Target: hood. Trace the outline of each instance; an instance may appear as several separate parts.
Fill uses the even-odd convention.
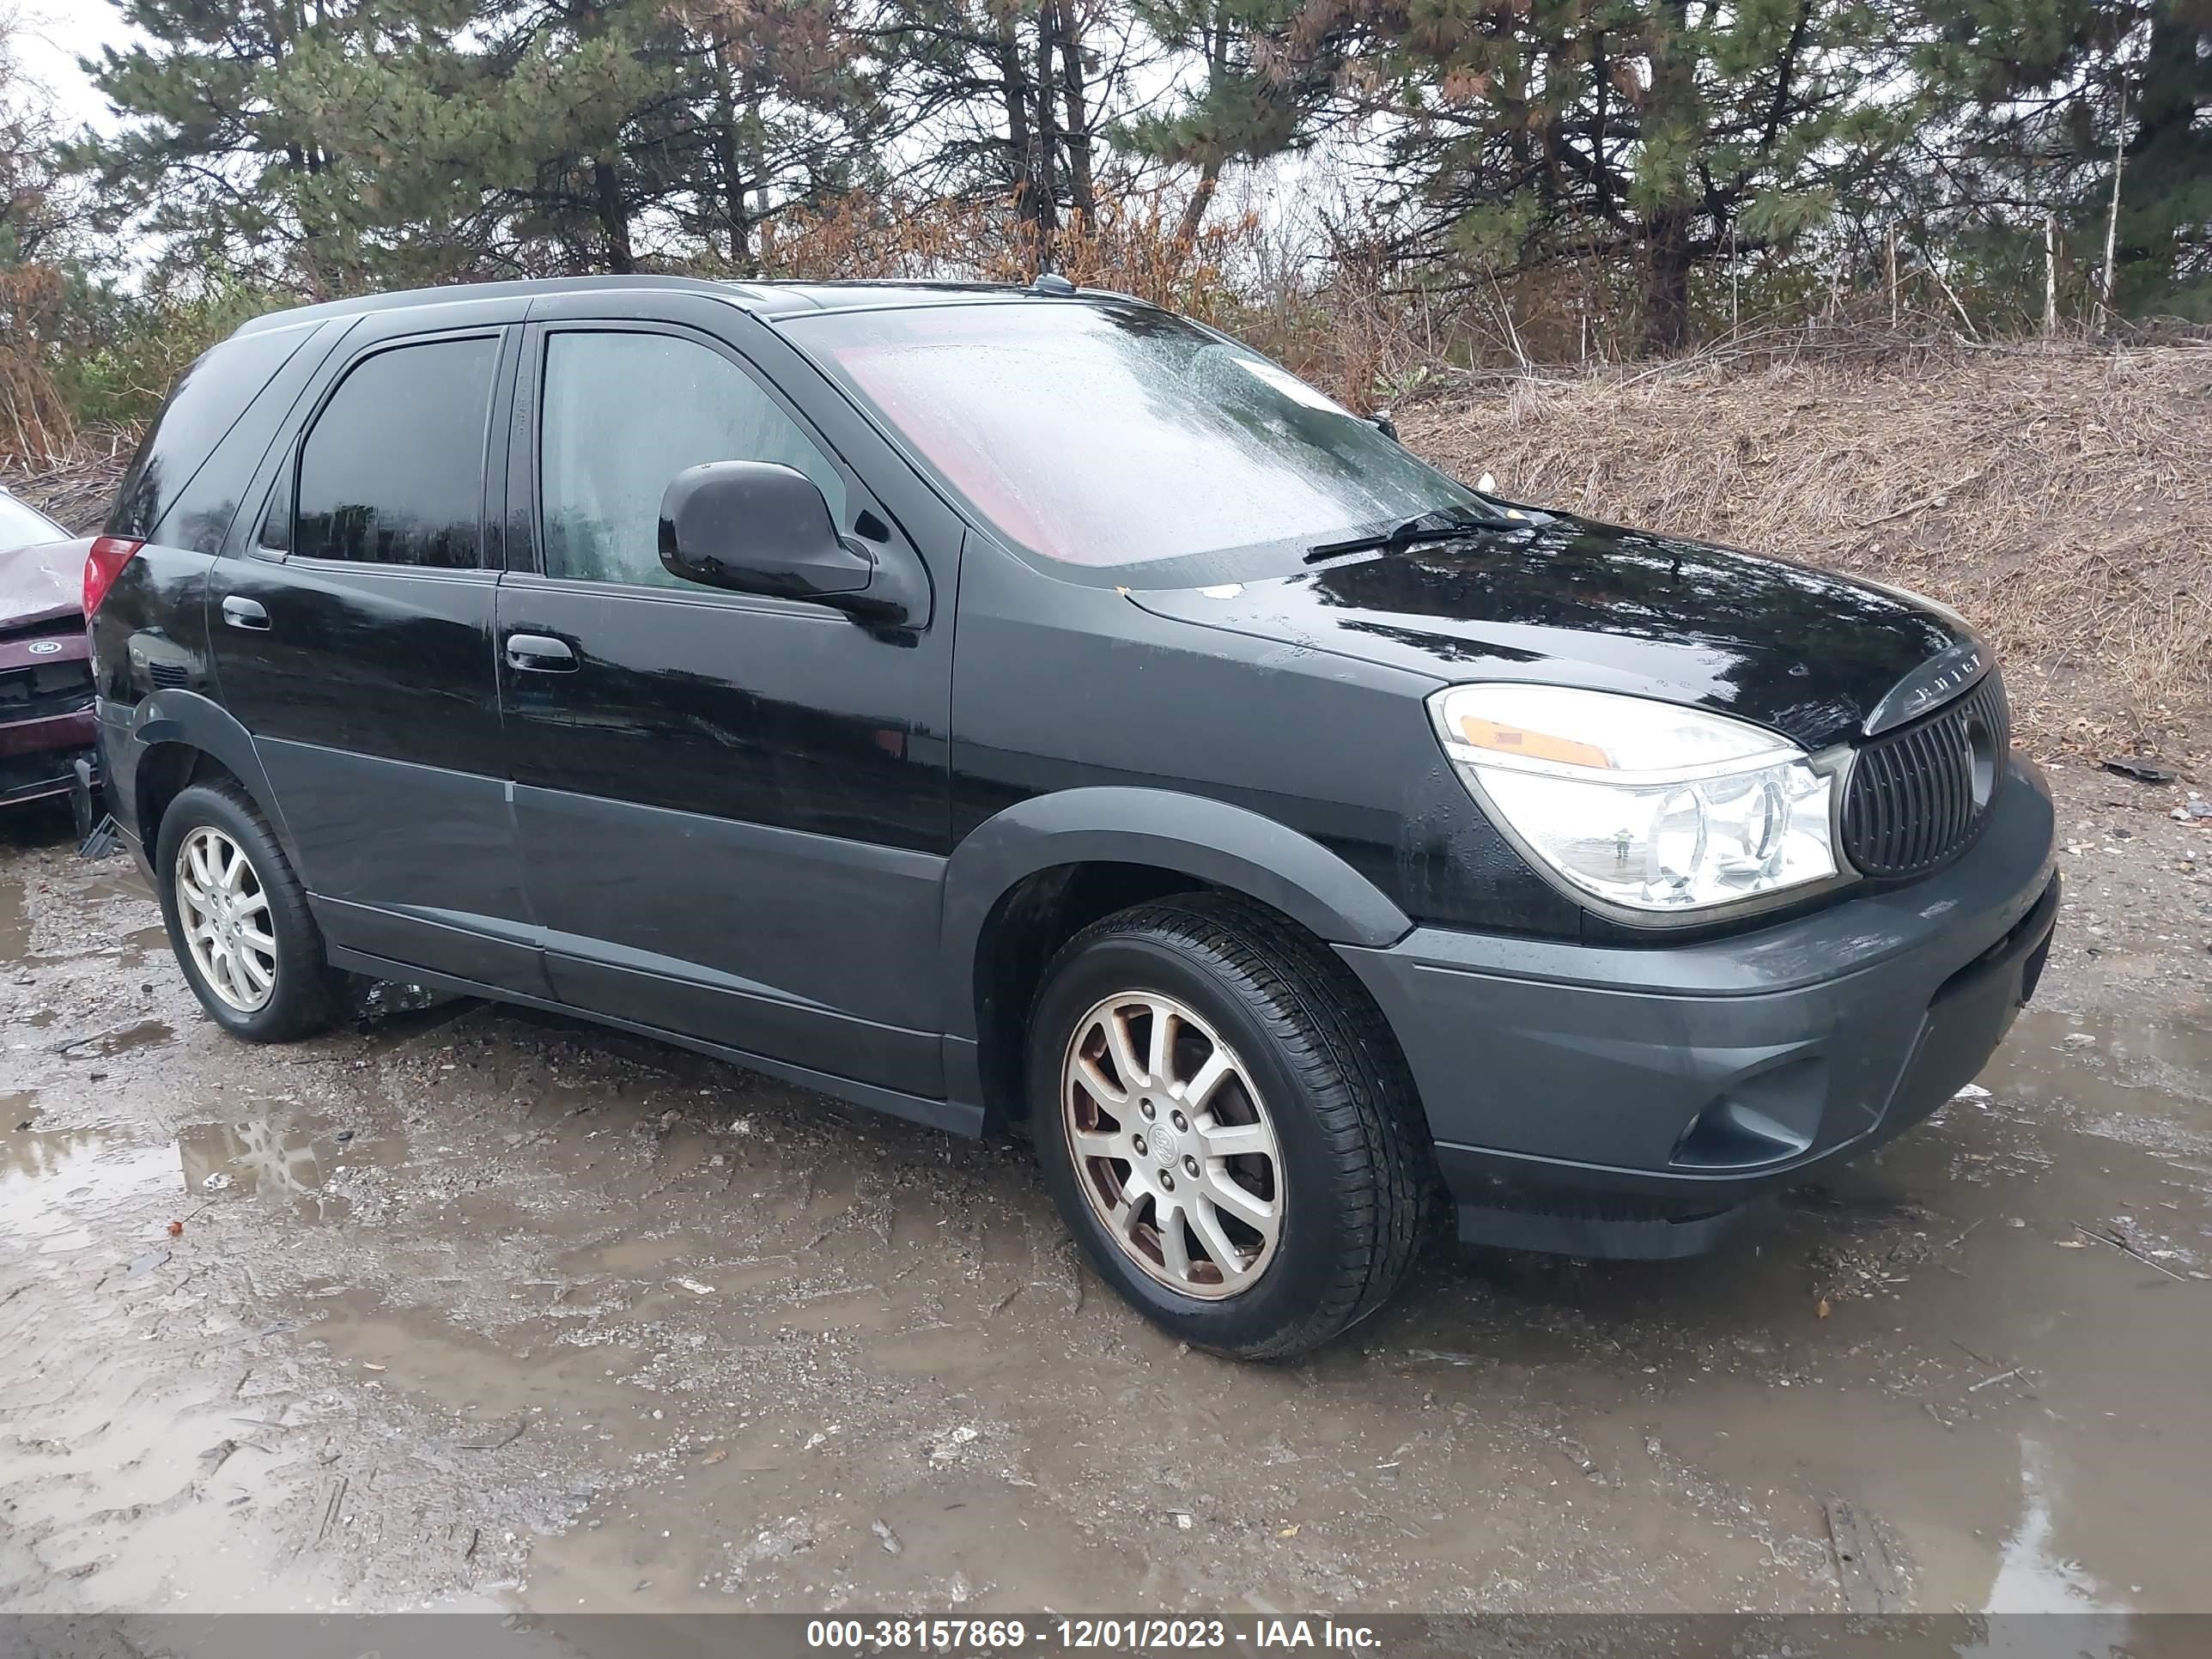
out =
[[[86,542],[80,540],[38,544],[0,551],[0,629],[10,629],[81,615]]]
[[[1777,559],[1543,513],[1474,538],[1352,557],[1287,576],[1204,588],[1132,591],[1129,598],[1152,613],[1431,674],[1441,681],[1522,680],[1627,692],[1698,707],[1768,726],[1811,751],[1856,735],[1887,696],[1917,669],[1968,637],[1933,611],[1887,591]]]

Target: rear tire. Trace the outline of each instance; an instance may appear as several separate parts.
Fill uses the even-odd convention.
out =
[[[1366,993],[1325,947],[1274,913],[1231,895],[1203,894],[1142,905],[1106,918],[1073,938],[1049,965],[1029,1025],[1028,1085],[1031,1133],[1049,1190],[1093,1267],[1154,1324],[1194,1346],[1246,1359],[1285,1359],[1317,1347],[1382,1306],[1400,1284],[1420,1243],[1436,1181],[1425,1124],[1396,1043]]]
[[[286,1042],[313,1035],[334,1024],[343,1009],[344,975],[328,965],[325,944],[296,877],[258,809],[234,784],[213,783],[189,786],[174,798],[162,817],[152,862],[168,936],[187,981],[209,1016],[233,1035],[252,1042]]]

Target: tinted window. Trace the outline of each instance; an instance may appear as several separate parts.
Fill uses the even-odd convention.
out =
[[[853,312],[782,319],[778,325],[883,416],[977,511],[1018,543],[1057,561],[1115,566],[1280,542],[1322,543],[1437,512],[1489,515],[1480,498],[1272,362],[1150,307],[1048,301]]]
[[[495,337],[431,342],[385,351],[368,358],[348,374],[307,436],[301,456],[293,551],[301,556],[428,567],[471,567],[478,563],[487,419],[499,348]]]
[[[826,455],[749,375],[716,351],[689,339],[637,332],[562,332],[548,338],[542,428],[540,493],[548,575],[690,588],[659,562],[659,504],[668,483],[690,466],[720,460],[758,460],[788,464],[821,486],[837,523],[843,524],[847,496],[843,480]]]
[[[294,481],[289,456],[285,466],[274,483],[255,538],[258,546],[273,551],[289,551],[291,539],[292,488]]]
[[[122,483],[106,527],[106,533],[136,538],[150,538],[173,499],[185,488],[245,410],[315,330],[301,326],[236,337],[211,349],[191,364],[173,391],[140,446]]]

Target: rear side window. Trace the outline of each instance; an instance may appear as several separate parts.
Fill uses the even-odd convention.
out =
[[[315,330],[302,325],[236,337],[211,349],[194,362],[177,384],[141,444],[123,481],[105,529],[107,534],[137,539],[151,538],[167,513],[241,415]]]
[[[489,410],[500,347],[495,336],[428,342],[381,351],[350,369],[307,434],[301,454],[291,550],[295,556],[434,568],[469,568],[478,564]]]

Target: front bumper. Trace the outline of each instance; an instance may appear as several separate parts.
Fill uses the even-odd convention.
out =
[[[2015,758],[1975,847],[1946,869],[1899,889],[1865,894],[1754,932],[1675,947],[1614,948],[1421,929],[1387,949],[1338,946],[1391,1023],[1421,1094],[1463,1241],[1601,1257],[1690,1255],[1715,1243],[1745,1203],[1828,1163],[1856,1155],[1924,1118],[1980,1071],[2036,987],[2059,907],[2051,798],[2039,771]]]

